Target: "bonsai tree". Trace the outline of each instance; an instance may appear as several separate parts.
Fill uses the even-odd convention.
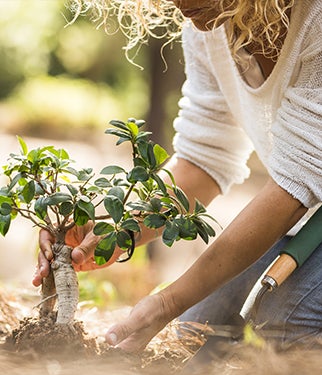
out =
[[[168,157],[167,152],[159,145],[149,140],[150,133],[141,129],[145,121],[130,119],[126,122],[111,121],[112,128],[107,128],[106,133],[118,137],[117,146],[127,142],[131,143],[133,166],[129,171],[118,165],[109,165],[102,169],[99,176],[95,176],[92,168],[76,169],[71,166],[73,162],[66,151],[49,146],[29,150],[23,139],[18,137],[21,149],[19,154],[10,154],[7,165],[2,168],[9,181],[7,185],[0,188],[0,233],[5,236],[13,219],[18,215],[30,221],[35,226],[49,231],[55,239],[53,250],[54,255],[49,276],[43,282],[40,318],[45,317],[53,311],[57,301],[57,313],[56,324],[72,328],[78,300],[78,288],[77,277],[71,262],[71,248],[65,244],[66,232],[76,225],[82,226],[91,220],[94,224],[94,233],[102,237],[95,251],[95,261],[100,265],[108,261],[113,254],[117,246],[124,251],[126,258],[119,261],[130,259],[135,247],[135,235],[141,231],[141,225],[162,232],[162,241],[169,247],[178,239],[193,240],[199,235],[207,244],[209,237],[215,235],[214,229],[203,219],[209,216],[201,203],[196,200],[194,210],[190,210],[189,202],[183,191],[177,187],[173,175],[162,166]],[[171,186],[164,183],[157,173],[162,169],[168,174],[172,182]]]

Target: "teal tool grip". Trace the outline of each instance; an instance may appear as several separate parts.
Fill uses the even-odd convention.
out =
[[[313,252],[322,242],[322,205],[311,217],[300,230],[289,242],[281,252],[289,255],[294,259],[299,268]]]

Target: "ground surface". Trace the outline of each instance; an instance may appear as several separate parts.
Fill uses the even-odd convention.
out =
[[[130,308],[126,307],[113,311],[99,311],[95,309],[80,309],[77,314],[77,318],[82,320],[90,341],[94,339],[99,351],[99,356],[92,351],[80,352],[74,344],[70,343],[69,349],[58,353],[55,349],[55,342],[50,342],[52,337],[48,334],[43,346],[39,351],[30,347],[18,352],[4,344],[5,339],[13,328],[18,326],[19,322],[23,316],[36,315],[32,308],[37,298],[33,293],[29,294],[27,290],[5,289],[1,288],[0,295],[0,374],[7,375],[68,375],[86,375],[90,374],[97,375],[109,374],[118,375],[164,375],[179,374],[184,365],[189,370],[189,362],[196,348],[200,347],[203,341],[201,336],[194,338],[190,335],[178,337],[174,323],[162,331],[149,345],[146,351],[141,355],[131,355],[109,347],[104,343],[103,335],[106,328],[128,314]],[[221,350],[226,352],[225,356],[219,356],[214,353],[214,358],[207,370],[199,370],[192,374],[205,375],[312,375],[321,373],[322,361],[321,350],[290,350],[279,354],[268,342],[262,347],[243,343],[235,345],[222,344]]]

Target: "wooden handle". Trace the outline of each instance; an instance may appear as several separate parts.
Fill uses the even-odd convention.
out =
[[[279,286],[280,286],[297,267],[297,263],[296,262],[292,257],[287,254],[281,254],[279,257],[269,270],[266,275],[272,278],[276,281],[278,287]]]

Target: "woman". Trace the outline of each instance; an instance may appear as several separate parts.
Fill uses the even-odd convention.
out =
[[[223,324],[228,315],[239,311],[251,287],[288,239],[287,234],[308,210],[322,201],[322,61],[321,28],[322,5],[319,0],[285,0],[273,1],[180,0],[172,2],[161,1],[159,11],[167,15],[166,8],[175,5],[188,20],[183,27],[183,44],[187,79],[184,83],[179,115],[174,124],[176,132],[174,143],[176,153],[166,167],[172,171],[178,184],[192,201],[196,198],[208,205],[218,194],[225,194],[233,183],[241,183],[248,176],[247,159],[254,148],[270,174],[268,183],[199,258],[185,274],[158,294],[146,297],[135,306],[128,319],[110,328],[105,338],[108,342],[128,351],[142,350],[153,336],[170,321],[184,313],[182,319]],[[258,314],[259,321],[268,321],[265,327],[281,330],[281,341],[292,342],[319,335],[322,328],[322,246],[305,264],[290,277],[280,288],[265,299]],[[94,264],[87,261],[92,255],[97,240],[89,228],[77,228],[79,238],[75,239],[75,233],[70,233],[75,247],[73,257],[78,269],[96,268]],[[47,258],[51,257],[50,236],[42,231],[40,242],[42,250],[34,284],[39,285],[48,268]],[[145,232],[142,241],[148,241],[152,236]],[[175,10],[172,17],[180,18]],[[127,1],[132,5],[141,1]]]

